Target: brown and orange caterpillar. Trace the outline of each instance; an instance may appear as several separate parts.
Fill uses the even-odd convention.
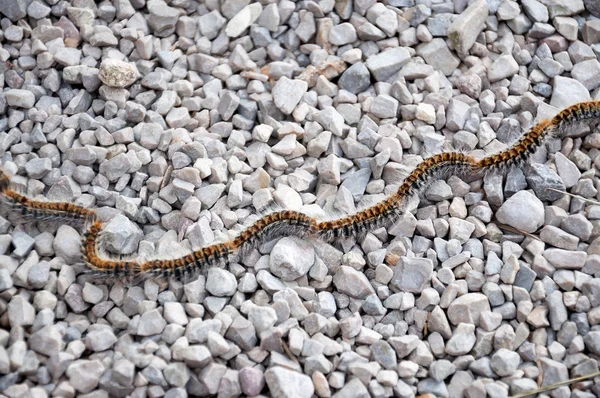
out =
[[[544,143],[546,139],[554,137],[561,138],[574,126],[587,121],[600,119],[600,101],[590,101],[576,104],[563,110],[553,118],[541,122],[532,127],[528,133],[524,135],[511,147],[497,154],[489,156],[479,161],[479,169],[482,171],[488,171],[498,169],[505,169],[511,166],[517,166],[527,161],[532,154]]]
[[[23,195],[10,187],[10,178],[0,169],[0,197],[3,203],[21,217],[28,219],[34,219],[40,221],[52,221],[72,223],[82,223],[88,220],[95,218],[95,211],[69,202],[48,202],[29,199],[26,195]]]
[[[330,221],[321,221],[299,212],[287,210],[273,212],[262,217],[231,240],[205,247],[178,258],[161,260],[155,259],[146,261],[130,260],[116,260],[103,258],[100,252],[100,239],[104,224],[96,219],[95,211],[65,202],[45,202],[32,200],[11,189],[9,177],[0,170],[0,194],[2,201],[27,218],[39,220],[58,220],[68,222],[86,221],[89,225],[82,241],[83,260],[90,270],[102,275],[119,277],[160,276],[187,279],[214,266],[222,266],[236,256],[241,256],[269,240],[289,235],[333,241],[352,236],[359,236],[371,230],[390,225],[399,219],[402,212],[402,202],[408,197],[423,190],[431,181],[453,175],[465,176],[472,175],[479,176],[483,173],[501,171],[524,162],[550,137],[562,137],[572,126],[582,122],[600,119],[600,100],[573,105],[552,118],[536,124],[511,147],[499,153],[477,160],[468,155],[456,152],[440,153],[424,160],[404,179],[397,191],[381,202],[354,214]]]
[[[302,213],[288,210],[270,213],[261,218],[230,241],[211,245],[192,252],[182,257],[171,259],[156,259],[140,262],[133,260],[113,260],[101,258],[99,240],[103,225],[101,221],[93,221],[84,235],[82,246],[82,253],[85,264],[91,269],[101,274],[110,274],[127,277],[135,277],[140,275],[153,275],[187,280],[210,267],[224,265],[235,255],[241,256],[264,242],[286,235],[292,234],[298,236],[309,235],[317,227],[314,219]]]
[[[329,241],[352,236],[359,236],[369,231],[382,227],[388,227],[398,220],[401,214],[401,202],[407,197],[423,189],[433,179],[445,178],[448,174],[462,175],[473,173],[477,167],[477,162],[473,157],[456,152],[438,154],[424,160],[405,179],[396,192],[383,201],[356,213],[336,220],[324,221],[317,224],[318,236]]]

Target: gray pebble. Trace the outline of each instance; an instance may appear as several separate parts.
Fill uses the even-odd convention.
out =
[[[587,101],[591,98],[588,91],[583,84],[576,80],[568,77],[556,76],[554,79],[553,90],[550,104],[558,108],[564,108],[578,102]]]
[[[304,397],[308,398],[312,396],[314,392],[314,387],[310,377],[279,366],[275,366],[270,368],[266,371],[264,376],[269,389],[274,395],[287,398],[298,397]]]
[[[357,38],[356,30],[352,24],[348,23],[342,23],[332,27],[329,33],[329,40],[333,45],[341,46],[346,44],[353,43]]]
[[[544,210],[543,203],[535,196],[527,191],[520,191],[507,200],[497,211],[496,216],[500,222],[504,223],[520,230],[527,232],[534,232],[544,224]]]
[[[402,47],[397,47],[397,48],[386,51],[368,58],[365,64],[368,69],[377,81],[385,81],[394,75],[410,58],[409,51]]]
[[[424,259],[401,257],[400,260],[394,270],[394,276],[391,283],[403,292],[419,293],[422,291],[431,278],[433,271],[433,263],[428,259]]]
[[[105,244],[108,250],[114,253],[125,254],[130,254],[136,251],[139,242],[142,238],[142,232],[137,225],[133,223],[126,217],[119,214],[106,224],[103,233],[105,240]]]
[[[31,335],[28,341],[29,347],[36,352],[48,356],[56,355],[64,349],[64,343],[58,327],[54,325],[47,325]]]
[[[460,63],[460,60],[452,53],[443,39],[439,38],[435,38],[427,43],[420,44],[417,48],[417,54],[423,57],[428,65],[432,66],[448,76],[451,75]]]
[[[466,54],[476,41],[477,37],[484,27],[484,25],[488,15],[488,5],[482,1],[475,1],[466,10],[462,12],[460,16],[453,21],[448,27],[447,34],[452,42],[454,48],[460,53]]]
[[[286,281],[292,281],[306,274],[313,265],[315,260],[314,257],[314,250],[312,246],[304,241],[293,237],[287,237],[278,241],[272,250],[269,262],[269,266],[272,273]]]
[[[333,277],[333,283],[340,292],[344,293],[356,298],[364,298],[371,294],[376,293],[364,274],[359,272],[348,266],[340,266]]]
[[[33,107],[35,103],[35,96],[31,91],[18,89],[11,89],[5,93],[6,103],[10,106],[18,107],[28,109]]]
[[[33,324],[35,317],[35,311],[34,307],[21,296],[15,296],[8,305],[8,319],[11,327],[16,327],[29,326]]]
[[[478,293],[469,293],[461,296],[453,301],[448,310],[448,317],[451,322],[456,325],[462,322],[478,325],[482,311],[490,311],[490,304],[487,297],[485,295]]]
[[[475,325],[471,324],[463,323],[459,323],[453,333],[452,337],[447,343],[445,348],[445,352],[449,354],[454,356],[458,356],[463,355],[467,353],[472,349],[476,342],[475,331]]]
[[[370,83],[370,74],[367,68],[364,63],[358,62],[348,68],[341,76],[338,81],[338,85],[345,90],[353,94],[357,94],[364,91],[369,87]]]
[[[137,334],[140,336],[149,336],[158,334],[162,332],[166,326],[166,322],[158,310],[154,309],[146,312],[141,315],[137,329]]]
[[[561,363],[548,358],[542,358],[541,361],[542,370],[543,374],[542,385],[543,386],[551,385],[568,379],[569,377],[568,371],[565,365]]]
[[[98,360],[78,360],[70,364],[66,370],[66,374],[69,379],[70,385],[76,390],[81,393],[88,393],[94,390],[97,386],[101,376],[104,372],[105,369],[102,363]]]
[[[265,379],[263,373],[259,370],[255,368],[251,367],[245,367],[239,371],[239,379],[241,391],[245,394],[249,396],[255,396],[259,394],[262,390],[265,384]]]
[[[494,353],[491,359],[491,366],[495,373],[501,377],[508,376],[512,375],[517,369],[521,361],[519,354],[513,351],[502,348]]]
[[[233,322],[227,332],[225,336],[228,340],[230,340],[236,344],[244,350],[250,350],[256,345],[257,341],[256,333],[254,327],[251,322],[250,322],[243,317],[239,315]]]

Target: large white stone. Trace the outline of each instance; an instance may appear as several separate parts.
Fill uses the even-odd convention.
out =
[[[591,98],[589,92],[583,84],[576,80],[568,77],[556,76],[554,79],[552,96],[550,102],[551,105],[561,109],[565,108],[580,102],[589,101]]]
[[[478,0],[474,2],[463,12],[452,23],[448,28],[448,36],[455,50],[460,53],[466,54],[476,41],[478,36],[484,28],[489,9],[486,0]]]
[[[500,207],[496,213],[497,220],[502,223],[523,231],[530,233],[534,232],[543,225],[545,216],[543,203],[534,195],[527,191],[519,191],[511,197]]]

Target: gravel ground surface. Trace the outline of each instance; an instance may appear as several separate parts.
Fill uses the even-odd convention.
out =
[[[600,97],[600,6],[597,0],[392,0],[250,1],[246,0],[110,0],[0,0],[0,160],[18,188],[30,195],[95,207],[107,218],[105,248],[115,254],[172,257],[235,234],[269,203],[319,216],[346,214],[385,197],[424,156],[453,149],[481,154],[495,153],[514,141],[522,131],[571,104]],[[106,286],[85,283],[79,272],[81,232],[67,225],[20,225],[0,217],[0,397],[184,397],[188,396],[363,397],[505,397],[598,371],[600,356],[600,216],[599,192],[600,133],[586,127],[583,135],[552,141],[535,156],[535,164],[468,183],[456,178],[434,182],[396,225],[335,246],[290,237],[266,244],[242,260],[186,284],[151,280],[132,287],[117,281]],[[599,377],[554,390],[539,397],[582,398],[600,396]],[[400,256],[396,265],[386,262],[386,253]],[[545,188],[568,190],[574,198]]]

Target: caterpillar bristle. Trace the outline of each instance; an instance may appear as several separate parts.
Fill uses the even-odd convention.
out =
[[[8,190],[10,186],[10,178],[5,172],[0,169],[0,194],[4,195],[7,189]]]
[[[112,258],[104,253],[104,244],[102,236],[103,222],[97,219],[95,211],[69,202],[49,202],[31,199],[12,188],[9,176],[0,168],[0,203],[25,219],[40,221],[55,221],[84,226],[85,230],[81,245],[83,261],[89,272],[84,275],[95,281],[125,281],[136,285],[150,278],[161,280],[173,279],[188,281],[206,273],[209,268],[224,266],[234,259],[242,258],[268,241],[286,236],[290,236],[334,242],[353,237],[360,238],[370,231],[394,224],[403,214],[402,206],[406,199],[424,191],[432,181],[455,175],[460,177],[483,176],[489,173],[504,173],[512,167],[523,165],[548,138],[565,136],[572,127],[583,122],[598,122],[600,118],[600,100],[572,105],[553,117],[536,124],[512,146],[500,152],[478,160],[467,154],[459,152],[445,152],[430,156],[417,165],[399,185],[398,190],[382,201],[352,214],[326,221],[320,221],[301,212],[289,210],[282,210],[271,204],[261,209],[262,216],[232,239],[204,247],[177,258],[140,260],[131,258]]]

